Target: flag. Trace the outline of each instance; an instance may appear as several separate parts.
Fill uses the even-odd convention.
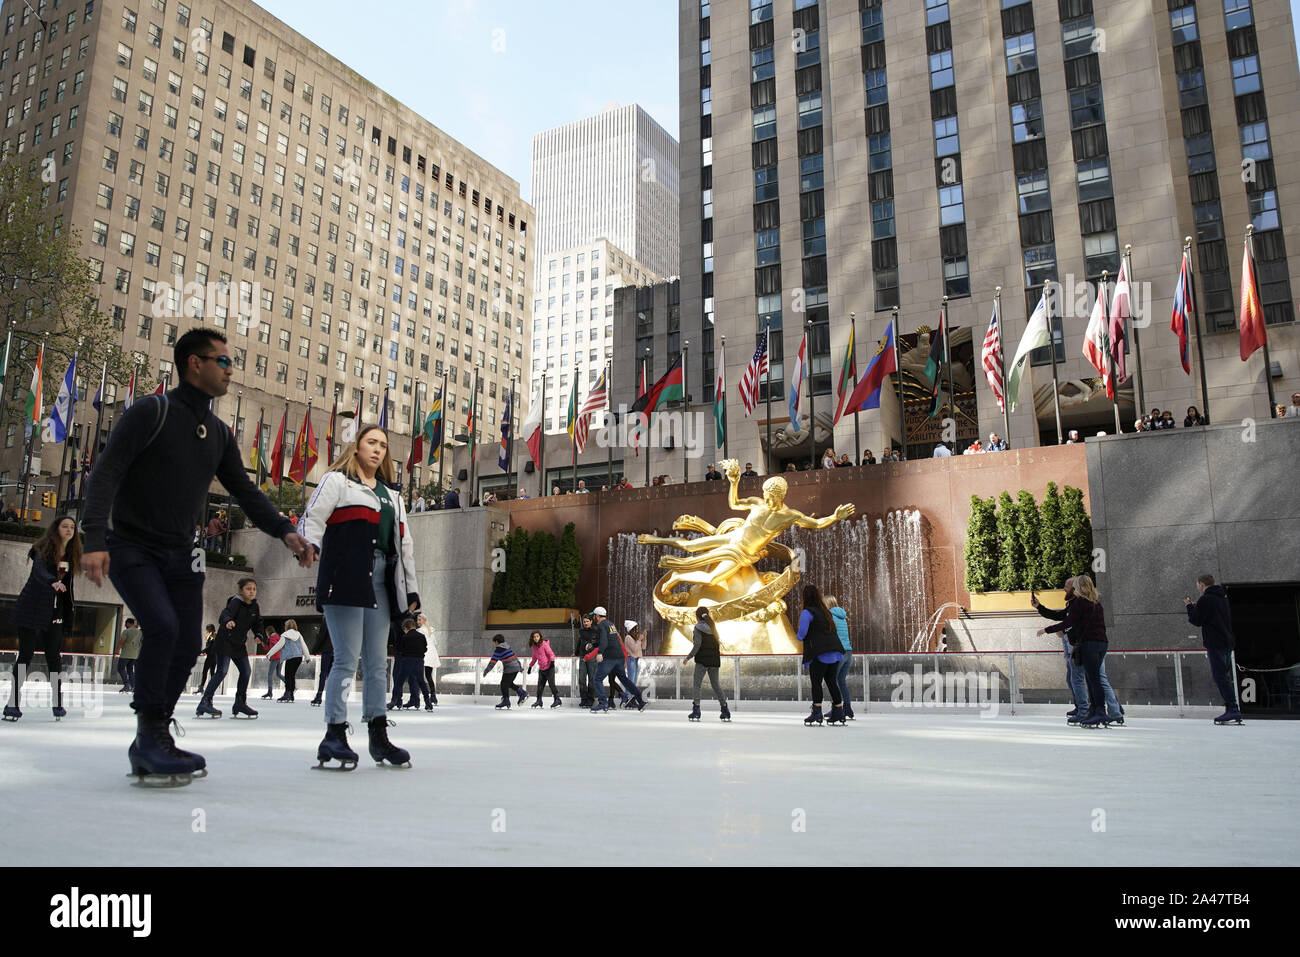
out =
[[[250,454],[250,464],[254,470],[255,482],[259,487],[263,487],[266,481],[267,463],[265,445],[263,436],[264,424],[264,409],[259,414],[259,419],[253,445]]]
[[[681,355],[680,352],[663,377],[657,380],[649,390],[639,397],[630,410],[646,414],[647,428],[651,423],[653,415],[660,403],[683,398],[683,380]]]
[[[1000,410],[1005,410],[1005,394],[1001,368],[1002,360],[1002,348],[1000,338],[998,303],[995,299],[993,310],[981,351],[981,362],[986,377]]]
[[[796,432],[800,431],[800,410],[802,387],[806,371],[806,357],[807,333],[805,332],[801,340],[800,346],[792,369],[790,394],[788,398],[788,407],[791,426]]]
[[[287,414],[287,404],[271,453],[271,483],[278,487],[282,480],[284,465],[284,444]]]
[[[540,466],[540,455],[543,430],[542,425],[543,410],[541,402],[530,402],[530,411],[521,428],[521,433],[526,443],[530,456],[535,464]]]
[[[1127,321],[1131,316],[1130,293],[1130,283],[1127,270],[1127,258],[1121,260],[1120,269],[1110,306],[1110,319],[1109,336],[1112,373],[1118,386],[1128,380],[1125,354]]]
[[[407,474],[412,476],[415,464],[423,455],[424,425],[425,423],[424,416],[420,409],[418,390],[417,386],[414,412],[412,418],[412,448],[407,460]]]
[[[747,418],[757,404],[759,395],[759,384],[768,372],[770,328],[765,330],[743,375],[739,389]]]
[[[510,468],[510,447],[512,422],[511,415],[512,395],[508,393],[506,397],[506,402],[500,425],[501,438],[500,443],[501,450],[498,461],[500,469],[509,473]]]
[[[721,344],[716,364],[715,401],[714,411],[715,415],[716,448],[722,449],[726,441],[727,424],[726,419],[725,368],[725,344]]]
[[[38,352],[38,356],[32,374],[32,378],[25,404],[25,413],[29,433],[39,424],[43,414],[43,364],[44,344],[42,344]]]
[[[326,441],[327,451],[327,463],[332,464],[335,460],[335,435],[337,412],[338,401],[336,396],[333,402],[331,413],[327,429]]]
[[[92,407],[98,412],[102,409],[102,399],[103,387],[101,384],[92,400]]]
[[[647,360],[642,361],[638,380],[637,397],[638,401],[646,392],[646,372],[649,361]],[[638,416],[637,422],[632,432],[632,443],[634,450],[634,455],[639,457],[639,447],[642,430]]]
[[[470,457],[472,463],[476,446],[476,395],[472,394],[469,414],[466,426],[468,438]]]
[[[44,442],[61,443],[66,440],[70,423],[74,414],[77,396],[75,379],[76,355],[71,360],[58,394],[55,405],[51,410],[42,438]]]
[[[443,392],[441,387],[431,406],[425,421],[425,433],[429,442],[429,450],[427,464],[432,464],[439,460],[441,447],[443,443],[442,437],[444,432],[443,413]]]
[[[1175,292],[1171,320],[1171,330],[1178,336],[1180,357],[1184,372],[1190,376],[1190,347],[1189,330],[1195,311],[1194,295],[1188,259],[1190,254],[1185,249]]]
[[[575,432],[575,442],[577,450],[580,454],[584,450],[589,431],[591,418],[595,412],[603,411],[606,403],[607,393],[606,373],[603,369],[600,376],[579,412]],[[575,381],[575,397],[576,395],[576,379]]]
[[[1246,239],[1244,253],[1242,272],[1242,287],[1239,317],[1240,347],[1240,357],[1244,362],[1257,350],[1266,345],[1267,340],[1261,300],[1250,249],[1250,240]],[[1270,375],[1269,370],[1265,370],[1265,374]]]
[[[129,408],[134,404],[135,397],[137,372],[134,367],[128,385],[127,394],[124,400],[124,410]]]
[[[386,386],[383,396],[383,402],[380,414],[379,427],[387,430],[388,424],[388,420],[389,390]]]
[[[845,410],[845,401],[852,389],[856,379],[855,330],[852,325],[837,390],[838,400],[833,424],[837,424]]]
[[[887,376],[897,371],[894,323],[891,321],[879,348],[847,400],[845,404],[845,415],[869,409],[879,409],[882,389]]]
[[[1010,411],[1014,412],[1018,402],[1021,381],[1024,369],[1031,353],[1035,349],[1049,345],[1049,336],[1047,320],[1047,291],[1046,286],[1030,318],[1012,362],[1007,384],[1007,393],[1010,403]]]
[[[931,332],[930,348],[924,373],[932,380],[932,403],[929,416],[932,420],[937,416],[940,406],[942,383],[942,370],[947,357],[943,314],[941,311],[938,329]]]
[[[1106,305],[1106,283],[1099,283],[1095,304],[1086,332],[1082,351],[1085,357],[1101,376],[1106,388],[1107,397],[1113,401],[1116,396],[1116,391],[1110,358],[1108,312]]]
[[[164,378],[158,385],[155,389],[152,394],[156,395],[160,395],[164,394],[166,385],[166,379]]]
[[[315,438],[311,431],[310,410],[309,404],[303,423],[296,438],[289,469],[288,476],[290,480],[299,485],[304,484],[305,480],[316,460]]]

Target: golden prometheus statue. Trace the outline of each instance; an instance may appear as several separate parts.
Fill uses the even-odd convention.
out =
[[[739,461],[727,460],[721,463],[729,484],[728,507],[749,513],[743,518],[733,517],[715,526],[695,516],[681,516],[672,524],[675,531],[702,531],[704,535],[695,539],[639,535],[639,545],[670,545],[692,554],[686,557],[664,556],[657,564],[668,571],[655,586],[652,595],[656,610],[671,626],[662,654],[687,654],[697,606],[709,606],[724,654],[785,654],[799,652],[799,644],[787,617],[784,597],[799,581],[800,576],[792,549],[774,540],[792,525],[821,530],[854,514],[853,504],[841,504],[831,516],[816,519],[784,504],[789,486],[782,476],[769,477],[762,485],[762,498],[738,498]],[[782,559],[788,564],[781,572],[758,572],[753,565],[767,557]]]

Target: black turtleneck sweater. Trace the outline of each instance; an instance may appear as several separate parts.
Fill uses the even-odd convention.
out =
[[[87,552],[106,550],[106,533],[143,545],[188,549],[192,545],[195,525],[201,521],[213,476],[234,496],[256,527],[279,539],[295,530],[246,475],[232,430],[210,411],[210,397],[189,383],[184,383],[167,393],[167,411],[159,430],[162,396],[149,396],[138,399],[116,424],[89,477],[82,524]]]

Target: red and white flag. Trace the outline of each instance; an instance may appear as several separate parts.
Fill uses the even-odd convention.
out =
[[[133,367],[133,370],[129,382],[126,396],[124,400],[124,410],[130,408],[133,404],[135,400],[136,382],[136,371]]]
[[[769,366],[769,349],[770,331],[769,327],[759,341],[755,352],[746,368],[739,386],[739,390],[745,412],[747,418],[757,404],[759,396],[759,384],[767,374]]]
[[[524,439],[534,464],[540,467],[541,461],[541,445],[543,433],[542,424],[543,409],[540,401],[532,401],[529,412],[521,428],[521,434]]]
[[[1109,329],[1108,312],[1106,306],[1106,284],[1099,281],[1097,295],[1083,344],[1083,354],[1102,377],[1108,398],[1114,401],[1116,393],[1109,348]]]
[[[1005,410],[1005,388],[1002,373],[1003,354],[1000,338],[1000,320],[997,300],[995,300],[989,326],[981,350],[981,364],[987,380],[1000,409]]]
[[[1130,297],[1130,283],[1127,267],[1127,258],[1123,258],[1121,264],[1109,310],[1109,346],[1112,374],[1117,384],[1124,384],[1128,379],[1125,344],[1127,333],[1127,320],[1132,317]]]
[[[1242,287],[1239,316],[1240,350],[1240,358],[1244,362],[1256,351],[1267,344],[1267,338],[1261,300],[1250,249],[1250,239],[1245,240],[1242,273]]]

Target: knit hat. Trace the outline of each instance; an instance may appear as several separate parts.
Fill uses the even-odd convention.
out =
[[[633,620],[625,620],[623,624],[625,630],[630,632],[633,628],[637,627],[637,622]]]

